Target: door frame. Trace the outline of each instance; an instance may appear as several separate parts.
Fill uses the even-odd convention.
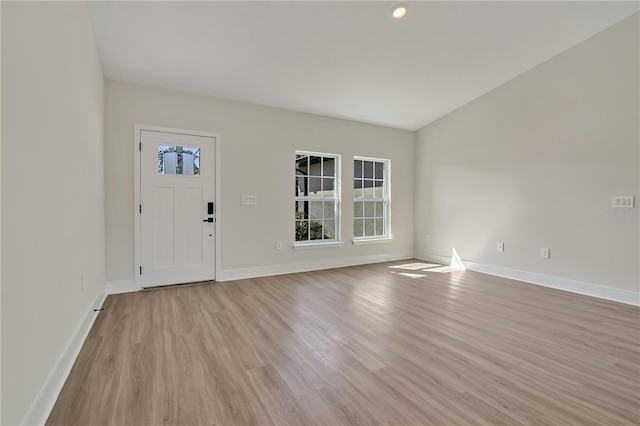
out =
[[[215,279],[218,280],[220,276],[221,240],[221,198],[221,137],[219,133],[208,132],[162,127],[140,124],[135,124],[134,129],[134,204],[133,208],[134,220],[134,278],[136,290],[142,290],[140,270],[141,262],[141,215],[138,207],[141,203],[141,153],[139,149],[141,142],[141,131],[150,131],[170,133],[194,136],[199,136],[215,138],[215,201],[216,205],[215,210],[214,236],[215,240],[215,248],[214,263]]]

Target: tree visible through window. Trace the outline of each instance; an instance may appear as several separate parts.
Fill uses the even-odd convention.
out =
[[[354,162],[354,238],[360,239],[389,237],[389,201],[390,197],[389,176],[390,160],[374,159],[359,157],[355,157]]]
[[[295,242],[311,242],[336,241],[338,233],[338,204],[339,200],[337,187],[339,164],[339,156],[330,154],[321,154],[296,151],[295,168]]]

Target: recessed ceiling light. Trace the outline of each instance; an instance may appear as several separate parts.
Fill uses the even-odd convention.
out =
[[[397,4],[391,9],[391,13],[394,18],[398,19],[403,17],[406,15],[408,8],[409,7],[405,4]]]

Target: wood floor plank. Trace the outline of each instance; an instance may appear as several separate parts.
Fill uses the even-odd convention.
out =
[[[468,271],[454,271],[421,261],[409,260],[255,279],[182,286],[108,296],[46,423],[50,425],[371,425],[375,424],[432,425],[640,425],[640,308]]]
[[[300,407],[293,393],[285,382],[274,368],[270,366],[265,366],[249,370],[246,372],[250,382],[266,408],[274,422],[279,425],[299,425],[307,423],[305,420],[304,410]]]

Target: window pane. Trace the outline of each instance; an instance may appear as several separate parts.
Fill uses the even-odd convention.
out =
[[[296,209],[295,207],[296,214],[295,212],[296,219],[307,219],[308,217],[308,205],[307,207],[308,202],[300,201],[296,201],[295,204]]]
[[[296,221],[296,241],[304,241],[308,240],[308,222],[306,221]]]
[[[335,202],[333,201],[325,201],[324,204],[324,218],[327,219],[333,219],[335,216]]]
[[[312,240],[321,240],[323,235],[323,228],[322,221],[314,220],[310,220],[309,225],[309,239]]]
[[[383,219],[380,218],[375,220],[375,235],[378,236],[384,235],[384,232]]]
[[[382,162],[376,162],[375,165],[375,178],[378,179],[383,179],[384,177],[384,163]]]
[[[362,169],[363,165],[361,164],[364,163],[360,160],[354,160],[354,178],[362,178]]]
[[[309,175],[312,176],[321,176],[322,166],[322,157],[311,156],[310,158]]]
[[[325,220],[324,223],[324,229],[323,238],[326,239],[335,239],[335,220]]]
[[[200,175],[200,150],[193,148],[189,152],[187,147],[187,149],[183,151],[183,175]]]
[[[373,162],[369,161],[364,161],[364,178],[367,178],[372,179],[373,177]]]
[[[384,194],[383,181],[375,181],[374,184],[373,197],[376,198],[383,198]]]
[[[308,175],[308,156],[304,155],[297,154],[296,157],[296,172],[301,174],[304,175]]]
[[[308,178],[307,178],[303,176],[297,176],[296,179],[296,196],[300,197],[305,196],[308,194]]]
[[[321,192],[321,186],[322,182],[321,181],[322,179],[318,177],[309,177],[308,180],[308,194],[305,194],[305,196],[314,197],[319,197],[322,195]]]
[[[363,183],[362,180],[355,180],[354,183],[354,198],[362,198],[363,194],[362,187]]]
[[[374,219],[365,219],[364,236],[374,236]]]
[[[369,202],[365,202],[364,205],[365,217],[373,218],[375,215],[374,208],[374,204],[376,203]]]
[[[194,147],[189,147],[165,145],[158,145],[157,174],[173,175],[200,176],[200,148]]]
[[[383,218],[384,216],[384,203],[382,202],[375,202],[375,216],[378,218]]]
[[[322,196],[327,197],[335,197],[335,178],[323,178],[323,187]]]
[[[354,205],[354,217],[357,218],[362,218],[363,216],[364,211],[363,202],[355,202]]]
[[[324,157],[323,160],[323,176],[335,177],[335,158],[328,157]]]
[[[362,237],[363,235],[363,220],[361,219],[355,219],[354,222],[354,236],[357,237]]]
[[[309,204],[309,218],[312,219],[322,219],[323,217],[323,205],[322,201],[311,201],[307,204]]]
[[[373,181],[371,180],[364,180],[363,183],[364,187],[363,192],[363,197],[368,198],[373,198]]]

